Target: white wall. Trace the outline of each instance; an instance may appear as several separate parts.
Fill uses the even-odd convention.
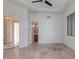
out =
[[[3,23],[4,27],[4,33],[3,37],[4,43],[7,43],[7,23],[4,19],[4,23],[3,21],[4,25]]]
[[[61,43],[62,37],[62,22],[63,18],[61,13],[46,13],[42,12],[44,13],[40,12],[32,13],[34,12],[30,13],[30,23],[31,25],[32,21],[37,21],[39,25],[39,43]],[[52,18],[47,18],[47,16],[50,16]],[[31,37],[33,36],[31,36],[30,39],[32,42],[31,38],[32,39]],[[32,31],[31,29],[30,31]],[[30,26],[30,28],[31,28],[31,27]],[[31,32],[30,34],[31,35]]]
[[[75,12],[75,4],[73,4],[75,3],[71,4],[71,6],[67,8],[70,8],[65,11],[64,12],[63,26],[63,43],[65,44],[74,50],[75,50],[75,37],[73,36],[67,36],[67,16],[72,13]]]
[[[20,22],[20,47],[26,47],[28,45],[29,35],[28,30],[29,32],[29,24],[28,17],[28,13],[27,9],[25,9],[16,5],[16,4],[6,1],[4,1],[4,16],[17,16]]]

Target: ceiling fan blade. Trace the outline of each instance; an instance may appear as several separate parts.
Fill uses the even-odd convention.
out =
[[[41,2],[39,1],[32,1],[32,3]]]
[[[37,0],[39,1],[32,1],[32,3],[41,2],[43,1],[41,0]]]
[[[53,6],[51,3],[46,0],[45,3],[51,6]]]

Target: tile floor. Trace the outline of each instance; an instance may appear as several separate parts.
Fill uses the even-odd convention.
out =
[[[73,51],[64,45],[62,44],[42,44],[36,45],[38,44],[33,44],[25,48],[16,48],[8,49],[4,50],[4,59],[75,59],[75,56],[73,55],[75,55]]]

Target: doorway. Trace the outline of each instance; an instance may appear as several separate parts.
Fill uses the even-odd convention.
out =
[[[4,16],[4,34],[3,39],[4,45],[4,49],[7,49],[19,46],[19,22],[15,20],[17,20],[18,19],[14,16]]]
[[[14,46],[19,46],[19,22],[14,22]]]
[[[32,23],[32,43],[35,44],[33,43],[38,43],[38,33],[39,27],[38,26],[38,22],[34,21]]]

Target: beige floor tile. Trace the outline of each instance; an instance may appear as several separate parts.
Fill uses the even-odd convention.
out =
[[[4,59],[75,59],[74,55],[76,54],[72,55],[70,52],[69,54],[69,50],[68,49],[70,49],[62,44],[58,45],[60,44],[42,44],[38,45],[34,44],[32,45],[31,45],[25,48],[20,48],[22,49],[18,48],[15,48],[4,50]],[[68,52],[66,51],[68,50]],[[65,50],[65,48],[66,48],[66,49]],[[73,52],[72,51],[72,53],[73,53]]]

